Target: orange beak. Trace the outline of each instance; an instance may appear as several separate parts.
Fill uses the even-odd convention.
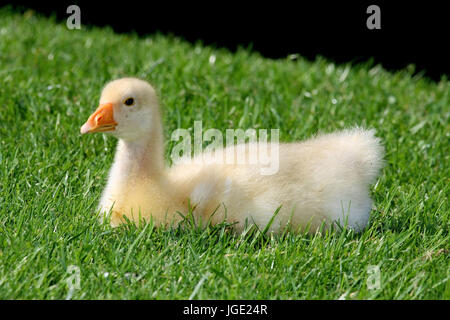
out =
[[[81,134],[96,132],[101,132],[114,131],[117,124],[114,120],[113,103],[106,103],[99,106],[95,112],[90,116],[84,125],[80,129]]]

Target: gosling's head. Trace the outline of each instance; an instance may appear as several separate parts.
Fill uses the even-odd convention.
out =
[[[89,118],[80,130],[82,134],[96,132],[106,132],[124,140],[135,140],[150,135],[154,125],[154,120],[159,117],[158,99],[152,86],[145,81],[134,78],[122,78],[108,83],[104,88],[102,92],[98,108]]]

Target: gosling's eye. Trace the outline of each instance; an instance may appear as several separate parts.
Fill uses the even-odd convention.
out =
[[[133,98],[129,98],[125,100],[124,103],[125,105],[130,106],[134,105],[134,100]]]

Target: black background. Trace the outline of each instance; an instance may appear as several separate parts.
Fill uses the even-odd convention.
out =
[[[420,2],[402,1],[333,1],[295,2],[273,1],[267,2],[231,1],[185,2],[167,1],[130,1],[110,2],[64,0],[56,2],[42,1],[16,1],[11,3],[18,11],[25,11],[28,7],[44,15],[55,15],[59,21],[64,22],[70,14],[66,13],[67,6],[77,4],[81,9],[81,25],[111,26],[116,32],[135,32],[142,36],[156,32],[176,35],[192,43],[201,40],[204,44],[228,48],[233,51],[240,46],[252,49],[269,58],[285,58],[287,55],[297,53],[311,60],[319,55],[337,63],[357,63],[371,61],[375,64],[381,63],[386,69],[393,71],[404,68],[411,64],[415,64],[415,72],[435,80],[450,74],[448,59],[450,52],[448,48],[450,12],[444,7],[445,1],[427,1]],[[365,26],[369,14],[365,12],[370,4],[377,4],[381,10],[381,30],[370,30]]]

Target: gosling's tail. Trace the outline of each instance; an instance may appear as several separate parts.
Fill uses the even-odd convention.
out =
[[[384,148],[381,142],[381,139],[375,136],[375,129],[366,130],[362,128],[356,127],[355,128],[344,130],[338,133],[337,132],[337,137],[344,153],[345,153],[350,167],[358,172],[361,177],[367,184],[371,184],[375,182],[384,164]]]

